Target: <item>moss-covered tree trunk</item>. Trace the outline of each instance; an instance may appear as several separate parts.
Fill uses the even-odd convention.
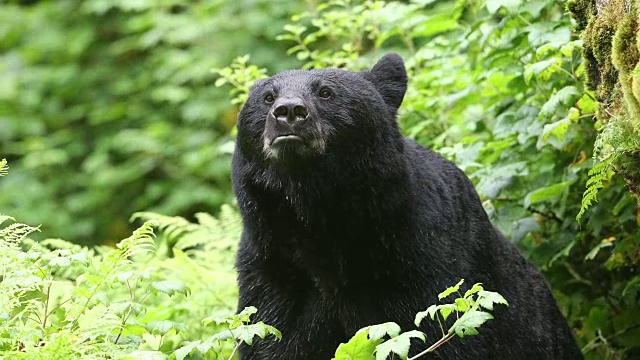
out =
[[[640,50],[640,7],[636,0],[570,0],[568,7],[577,23],[576,30],[582,33],[586,83],[589,89],[594,91],[599,104],[596,117],[603,127],[596,149],[601,157],[614,156],[613,163],[617,173],[624,177],[630,190],[640,202]]]

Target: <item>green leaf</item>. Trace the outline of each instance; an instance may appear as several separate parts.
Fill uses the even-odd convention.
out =
[[[184,330],[184,325],[173,321],[167,320],[152,320],[144,326],[150,333],[164,335],[173,329],[177,332]]]
[[[482,283],[476,283],[470,289],[465,292],[464,297],[465,298],[467,298],[483,290],[483,288]]]
[[[257,308],[252,306],[244,308],[240,313],[231,315],[215,316],[207,317],[202,320],[203,325],[207,326],[212,323],[218,325],[226,323],[232,329],[246,323],[250,323],[250,319],[253,314],[257,313]]]
[[[577,107],[580,109],[582,114],[594,114],[597,108],[597,103],[594,99],[593,96],[589,96],[588,94],[584,94],[577,103]]]
[[[557,59],[553,58],[546,60],[540,61],[526,66],[523,74],[524,78],[526,84],[529,84],[532,78],[540,74],[547,69],[553,65],[557,63]]]
[[[540,202],[554,200],[559,198],[567,188],[568,188],[576,181],[572,180],[551,185],[543,188],[537,189],[529,193],[525,197],[524,201],[524,205],[527,209],[531,204],[533,204]]]
[[[172,359],[181,360],[183,360],[188,356],[194,353],[202,346],[202,342],[200,341],[195,341],[193,342],[189,342],[185,345],[175,350],[171,356]]]
[[[427,340],[425,336],[422,332],[416,330],[412,330],[401,334],[398,336],[388,340],[381,344],[377,345],[375,350],[376,360],[386,360],[388,356],[394,353],[398,355],[402,358],[407,358],[409,350],[411,338],[420,338],[423,342]]]
[[[190,290],[183,284],[179,282],[175,281],[160,281],[158,282],[152,282],[151,286],[155,293],[160,292],[164,293],[170,296],[172,296],[179,293],[187,296],[190,294]]]
[[[400,326],[395,323],[391,322],[387,322],[382,324],[370,326],[369,329],[369,339],[375,340],[382,339],[386,335],[392,338],[397,336],[401,331]]]
[[[492,315],[486,312],[475,310],[477,311],[469,311],[463,314],[452,326],[449,330],[449,333],[454,333],[458,336],[461,337],[478,334],[477,328],[481,326],[485,322],[491,319],[494,319]]]
[[[564,112],[567,105],[571,105],[576,98],[581,95],[581,94],[575,86],[565,86],[565,87],[553,94],[548,100],[542,107],[540,113],[541,118],[550,116],[557,112]]]
[[[257,336],[263,339],[268,335],[273,335],[277,340],[281,340],[281,334],[274,326],[267,325],[262,322],[259,322],[255,324],[246,325],[242,325],[232,330],[231,332],[234,338],[252,346],[254,337]]]
[[[613,242],[607,239],[605,239],[589,251],[589,253],[585,256],[585,260],[593,260],[597,255],[601,249],[613,246]]]
[[[472,299],[462,298],[456,298],[454,302],[455,308],[456,311],[461,312],[465,312],[471,308],[471,303]]]
[[[458,292],[461,285],[463,284],[464,280],[465,279],[461,279],[457,284],[453,286],[448,288],[444,291],[439,294],[437,298],[441,299],[445,298],[454,293]]]
[[[436,307],[441,314],[444,320],[446,321],[450,314],[454,312],[457,308],[455,304],[441,304],[443,305],[439,305]]]
[[[160,351],[146,350],[137,350],[130,353],[124,357],[124,360],[164,360],[168,358],[168,356]]]
[[[383,342],[381,339],[377,339],[373,340],[368,337],[369,329],[371,328],[362,328],[346,343],[339,344],[334,356],[334,360],[374,360],[374,351],[376,350],[376,346]]]
[[[438,309],[436,304],[429,306],[425,311],[419,312],[416,315],[414,322],[414,324],[419,328],[420,324],[425,317],[428,316],[432,319],[430,320],[435,320],[436,313]]]
[[[445,13],[432,16],[428,18],[421,22],[418,26],[414,27],[411,33],[413,37],[428,37],[432,36],[455,29],[459,27],[458,20],[450,14]]]
[[[71,265],[71,261],[68,257],[64,257],[60,256],[59,257],[55,257],[50,260],[49,262],[49,266],[52,267],[58,267],[63,268],[68,267]]]
[[[478,293],[477,304],[483,308],[490,310],[493,310],[494,304],[502,304],[508,306],[510,306],[506,300],[503,296],[498,293],[489,291],[482,290]]]
[[[524,0],[486,0],[486,7],[490,14],[495,14],[500,8],[504,7],[509,12],[515,12],[519,8],[523,1]]]

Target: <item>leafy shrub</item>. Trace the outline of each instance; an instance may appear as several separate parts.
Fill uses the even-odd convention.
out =
[[[464,295],[460,295],[460,287],[464,280],[462,280],[457,284],[448,288],[437,296],[441,300],[455,293],[459,295],[453,303],[429,306],[426,310],[417,314],[415,320],[415,325],[419,326],[424,319],[429,317],[432,321],[436,320],[442,332],[442,338],[435,342],[424,351],[409,358],[408,354],[412,338],[417,338],[426,342],[425,334],[417,330],[402,332],[399,326],[392,322],[366,327],[360,330],[346,343],[339,346],[335,354],[335,360],[351,359],[356,360],[383,360],[397,355],[402,359],[414,360],[434,351],[455,336],[460,337],[478,335],[478,328],[487,321],[494,317],[485,310],[492,310],[495,304],[509,305],[502,296],[495,292],[485,291],[481,284],[474,284]],[[449,329],[445,331],[443,324],[454,313],[456,319]],[[386,335],[390,338],[385,341]]]

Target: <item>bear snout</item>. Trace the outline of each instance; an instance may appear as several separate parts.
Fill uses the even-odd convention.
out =
[[[273,118],[278,122],[287,124],[291,126],[299,122],[302,122],[308,119],[309,115],[307,107],[302,99],[297,97],[291,98],[279,98],[274,104],[271,111]]]

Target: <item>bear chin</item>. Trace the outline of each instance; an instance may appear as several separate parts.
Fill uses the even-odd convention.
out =
[[[319,139],[307,140],[295,134],[290,134],[288,135],[278,136],[271,140],[265,139],[263,150],[264,156],[268,159],[277,162],[298,162],[307,160],[314,157],[320,156],[324,153],[326,141]]]

